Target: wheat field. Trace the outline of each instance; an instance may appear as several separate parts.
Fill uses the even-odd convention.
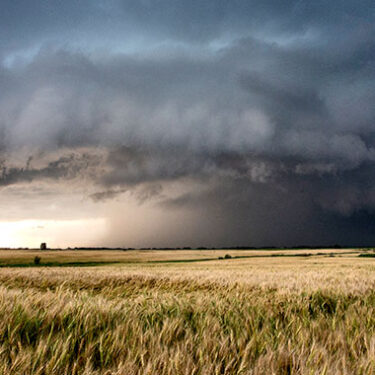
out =
[[[335,250],[241,251],[237,250],[171,251],[0,251],[0,374],[83,374],[88,375],[187,374],[375,374],[375,258],[359,256],[363,250]],[[41,256],[40,265],[32,263],[35,256]],[[226,254],[230,254],[233,259],[222,259]]]

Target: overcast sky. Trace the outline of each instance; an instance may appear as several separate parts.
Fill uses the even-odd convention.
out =
[[[224,246],[239,245],[262,246],[333,245],[362,245],[375,243],[375,4],[373,0],[333,0],[329,1],[285,0],[190,0],[73,0],[57,1],[1,0],[0,6],[0,246],[38,246],[41,240],[48,240],[52,246]]]

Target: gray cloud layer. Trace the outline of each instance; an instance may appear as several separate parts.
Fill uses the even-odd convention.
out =
[[[138,201],[156,199],[166,210],[194,209],[208,227],[214,223],[216,239],[224,243],[284,244],[329,242],[362,243],[375,240],[371,224],[374,218],[375,192],[370,182],[374,181],[375,79],[375,47],[374,6],[372,2],[335,1],[331,2],[221,1],[194,2],[171,1],[152,2],[114,1],[102,2],[67,2],[54,6],[39,1],[31,10],[29,3],[3,2],[0,23],[4,35],[8,35],[8,41],[0,44],[4,63],[0,68],[0,127],[3,170],[0,180],[2,186],[42,180],[63,180],[80,177],[96,191],[90,195],[95,202],[116,198],[125,191],[136,191]],[[115,33],[130,41],[142,39],[135,53],[120,53],[112,50],[119,40]],[[162,193],[168,184],[184,181],[191,189],[176,198]],[[41,152],[51,156],[37,168],[27,164],[27,158]],[[9,61],[9,57],[35,46],[42,46],[35,55]],[[25,165],[15,165],[15,154],[25,153]],[[109,50],[92,50],[113,37]],[[17,27],[10,20],[17,14],[20,21]],[[87,174],[88,165],[97,172]],[[78,42],[69,42],[74,35]]]

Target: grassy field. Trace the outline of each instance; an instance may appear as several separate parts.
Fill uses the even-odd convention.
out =
[[[0,374],[107,374],[208,374],[375,374],[375,258],[359,257],[364,251],[352,249],[338,250],[316,250],[238,251],[233,250],[177,251],[0,251]],[[35,256],[41,257],[40,265],[33,264]],[[232,259],[217,259],[230,253]]]

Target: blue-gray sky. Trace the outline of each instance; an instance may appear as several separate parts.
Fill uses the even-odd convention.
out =
[[[118,0],[14,1],[3,0],[0,4],[0,146],[2,171],[0,181],[1,222],[6,232],[10,222],[32,223],[38,230],[29,229],[20,240],[6,243],[34,242],[46,237],[55,245],[83,244],[127,246],[194,246],[334,244],[359,245],[375,242],[375,147],[375,3],[371,1],[270,1],[246,1]],[[100,236],[91,235],[95,219],[101,220]],[[69,236],[66,231],[75,232],[80,225],[82,236]],[[58,230],[56,222],[65,223]]]

